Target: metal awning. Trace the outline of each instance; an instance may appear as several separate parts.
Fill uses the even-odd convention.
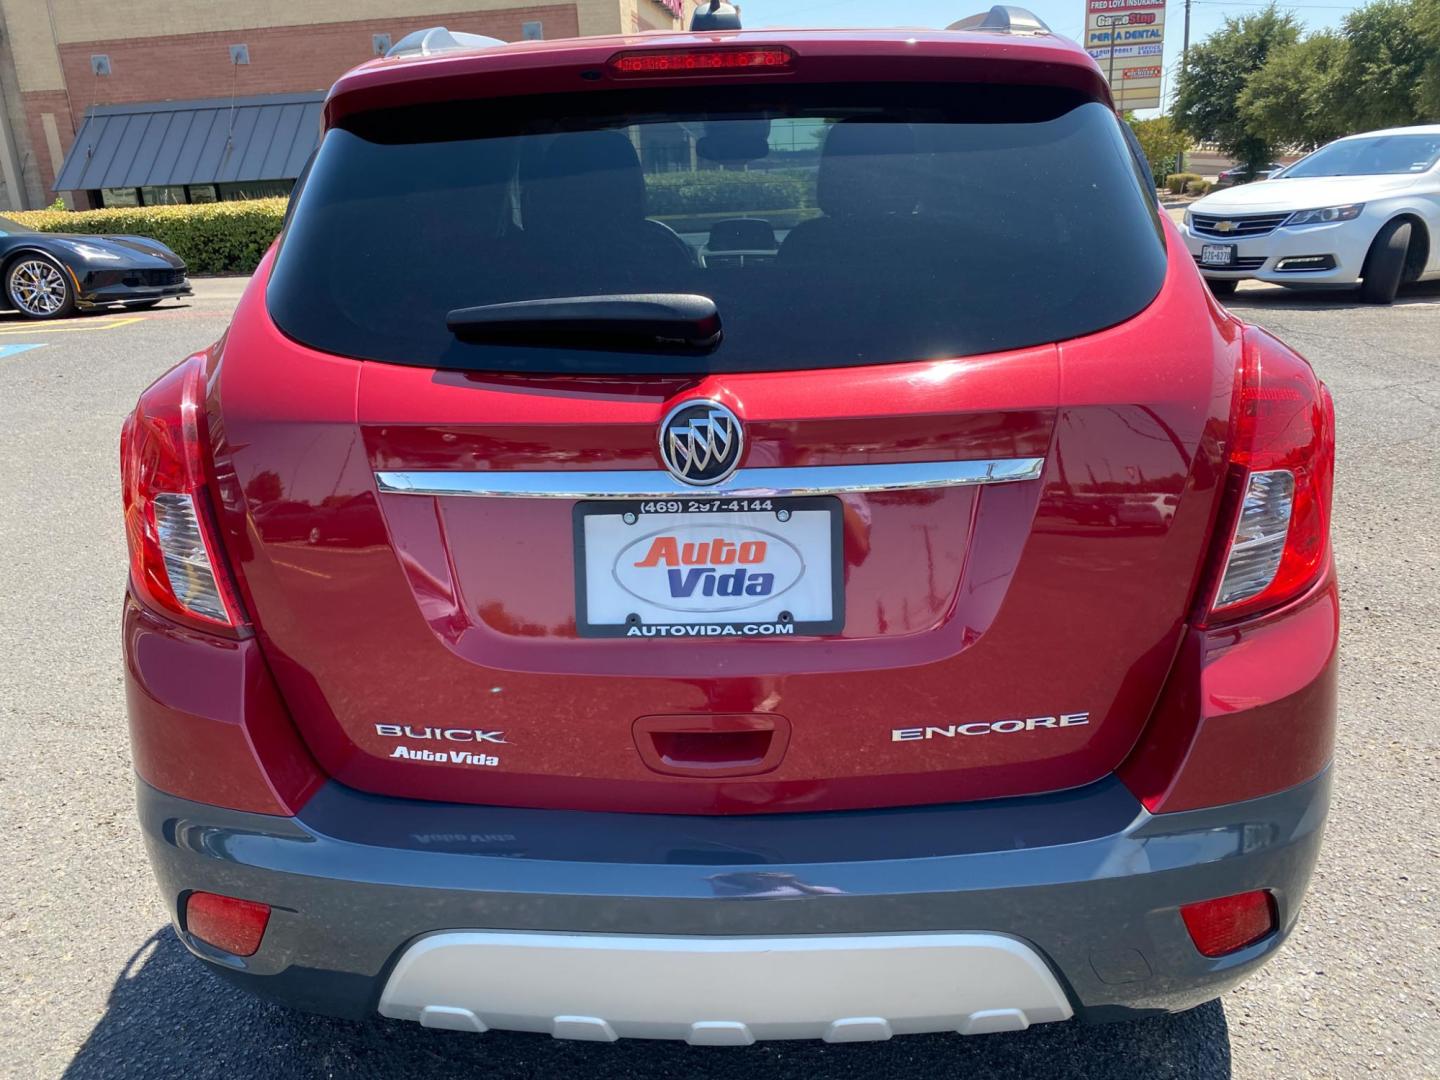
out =
[[[323,92],[203,100],[92,106],[67,154],[54,188],[56,192],[149,186],[296,179],[319,140]]]

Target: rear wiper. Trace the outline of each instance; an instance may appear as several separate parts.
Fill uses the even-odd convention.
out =
[[[605,350],[673,353],[713,351],[722,338],[721,322],[714,301],[702,295],[679,293],[639,293],[581,296],[491,304],[452,310],[447,314],[447,328],[461,340],[480,343]]]

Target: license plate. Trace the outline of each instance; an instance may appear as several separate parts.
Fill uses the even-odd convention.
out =
[[[745,499],[727,498],[581,502],[574,508],[577,633],[585,637],[679,638],[769,638],[838,633],[843,625],[842,509],[835,497]]]
[[[1236,250],[1234,245],[1218,244],[1203,244],[1201,252],[1201,265],[1217,267],[1229,266],[1234,263]]]

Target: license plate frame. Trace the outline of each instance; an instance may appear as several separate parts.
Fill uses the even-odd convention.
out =
[[[576,634],[581,638],[684,639],[775,639],[838,634],[844,627],[843,503],[836,496],[801,496],[741,499],[720,495],[684,496],[662,499],[588,500],[575,503],[572,514],[575,585]],[[732,612],[711,611],[709,619],[696,612],[677,612],[673,621],[639,619],[633,611],[625,621],[592,622],[590,616],[586,521],[595,517],[613,517],[623,522],[626,514],[633,514],[637,541],[667,524],[691,528],[705,524],[708,514],[722,515],[713,519],[723,529],[727,521],[739,515],[758,519],[768,530],[786,533],[785,522],[778,518],[783,509],[799,524],[798,514],[813,515],[806,528],[813,533],[820,527],[813,517],[817,511],[829,517],[823,540],[829,563],[828,570],[802,564],[801,577],[819,574],[823,580],[808,579],[812,586],[827,590],[830,602],[829,618],[805,617],[747,619]],[[800,583],[799,577],[777,596]],[[616,550],[616,563],[624,551],[623,547]],[[678,510],[654,508],[678,505]]]
[[[1232,244],[1214,244],[1206,243],[1201,246],[1201,266],[1219,269],[1233,268],[1237,262],[1236,246]],[[1214,259],[1213,254],[1224,252],[1224,259]]]

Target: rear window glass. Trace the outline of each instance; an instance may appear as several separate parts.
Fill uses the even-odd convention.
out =
[[[684,88],[469,103],[367,114],[327,133],[293,210],[267,294],[276,325],[299,342],[336,354],[395,363],[474,370],[683,373],[847,366],[977,354],[1069,338],[1122,322],[1150,303],[1163,281],[1166,260],[1156,212],[1113,112],[1064,92],[1018,87],[862,86],[735,90]],[[446,327],[451,309],[522,300],[635,293],[692,293],[713,299],[724,327],[721,343],[703,356],[461,342]]]

